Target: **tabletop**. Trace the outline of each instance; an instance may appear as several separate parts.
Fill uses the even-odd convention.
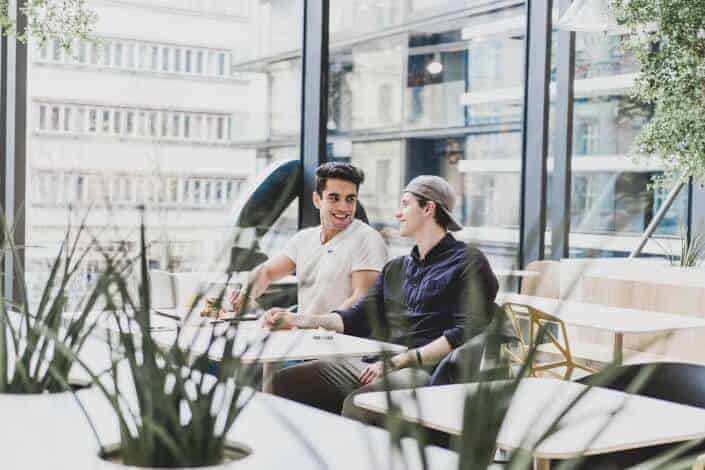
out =
[[[527,305],[549,314],[554,315],[570,325],[590,327],[606,330],[616,333],[641,333],[705,327],[705,318],[661,312],[627,308],[613,307],[604,305],[570,301],[511,293],[499,293],[495,302],[501,305],[506,302],[512,302]]]
[[[277,397],[257,393],[238,418],[228,436],[232,440],[243,444],[252,450],[252,454],[242,461],[222,465],[216,468],[275,470],[290,467],[312,469],[371,470],[385,470],[391,468],[406,468],[418,470],[422,467],[415,441],[405,440],[401,452],[392,451],[387,431],[374,428]],[[0,429],[0,467],[8,469],[37,470],[53,469],[106,470],[117,468],[112,464],[106,464],[97,457],[98,444],[75,400],[69,393],[53,395],[22,396],[0,394],[0,414],[4,422]],[[120,439],[117,419],[103,397],[95,389],[81,390],[77,396],[94,422],[99,436],[104,444],[116,443]],[[457,454],[437,447],[428,447],[427,452],[430,469],[457,468]]]
[[[321,330],[310,330],[302,329],[281,331],[271,331],[262,327],[260,321],[254,322],[243,322],[237,329],[233,329],[235,336],[234,354],[242,355],[241,359],[246,362],[277,362],[291,360],[303,360],[323,358],[350,357],[360,357],[378,355],[385,351],[396,353],[405,351],[406,347],[398,345]],[[222,335],[228,330],[229,324],[218,324],[213,326],[199,327],[183,326],[179,335],[179,341],[182,347],[188,348],[197,354],[205,352],[212,334],[221,336],[212,346],[209,356],[213,360],[219,361],[222,357],[225,339]],[[177,337],[177,331],[155,331],[151,334],[157,343],[165,347],[171,346]]]
[[[705,410],[660,400],[593,386],[559,422],[560,429],[538,445],[533,452],[535,457],[546,459],[565,459],[583,455],[590,455],[683,441],[705,437]],[[545,431],[568,406],[571,401],[588,387],[579,383],[550,379],[527,378],[522,380],[512,399],[497,439],[498,447],[509,450],[520,448],[531,450]],[[409,390],[391,391],[391,399],[400,404],[404,418],[458,436],[462,431],[464,398],[477,390],[477,383],[417,388],[418,403],[414,401]],[[355,402],[358,406],[379,412],[386,412],[387,400],[383,392],[362,394],[355,397]]]

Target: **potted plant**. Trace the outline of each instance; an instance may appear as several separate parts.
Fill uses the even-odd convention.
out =
[[[126,259],[116,260],[105,254],[105,279],[101,292],[115,317],[117,328],[108,344],[123,360],[111,362],[109,373],[102,375],[90,373],[95,387],[108,403],[119,424],[120,442],[104,444],[96,433],[101,457],[107,466],[131,466],[143,468],[185,468],[215,466],[244,458],[251,452],[247,447],[228,441],[227,434],[254,393],[246,386],[254,381],[255,368],[241,363],[233,353],[237,332],[237,323],[217,334],[214,327],[204,327],[204,334],[209,334],[208,345],[202,353],[195,353],[184,347],[184,342],[178,340],[185,329],[179,329],[172,345],[167,348],[159,345],[151,335],[151,295],[144,225],[142,225],[140,251],[138,259],[138,287],[135,293],[126,268],[133,260]],[[222,358],[215,371],[209,359],[210,350],[216,342],[224,342]],[[66,354],[82,362],[72,351],[66,350]],[[224,288],[216,303],[222,302]],[[87,419],[92,420],[90,413],[86,413]]]

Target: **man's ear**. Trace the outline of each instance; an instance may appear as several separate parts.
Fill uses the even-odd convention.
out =
[[[425,207],[424,206],[424,210],[432,216],[435,214],[436,208],[437,206],[435,202],[433,201],[428,201]]]
[[[314,191],[312,195],[312,199],[315,207],[318,209],[320,209],[321,202],[321,198],[318,192]]]

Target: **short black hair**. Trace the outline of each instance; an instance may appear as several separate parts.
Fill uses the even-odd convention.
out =
[[[327,179],[331,178],[344,180],[355,184],[357,190],[359,191],[359,187],[364,181],[364,175],[363,171],[347,163],[339,162],[329,162],[321,165],[316,169],[316,191],[321,197],[325,188]]]
[[[440,208],[439,204],[434,201],[435,205],[434,217],[434,221],[443,229],[447,231],[450,224],[450,217],[445,211]],[[421,208],[425,208],[430,200],[422,197],[415,194],[411,193],[417,200]]]

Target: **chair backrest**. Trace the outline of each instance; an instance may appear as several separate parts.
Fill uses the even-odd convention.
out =
[[[622,366],[614,370],[606,370],[581,379],[581,383],[589,383],[624,392],[643,370],[648,378],[640,389],[634,392],[636,394],[701,408],[705,408],[705,366],[694,364],[671,362],[650,364],[638,364]],[[606,383],[604,379],[614,376]]]
[[[552,298],[559,298],[560,288],[560,262],[551,260],[543,260],[541,261],[533,261],[528,264],[525,269],[529,271],[535,271],[540,273],[540,276],[522,278],[521,294],[538,296]]]

